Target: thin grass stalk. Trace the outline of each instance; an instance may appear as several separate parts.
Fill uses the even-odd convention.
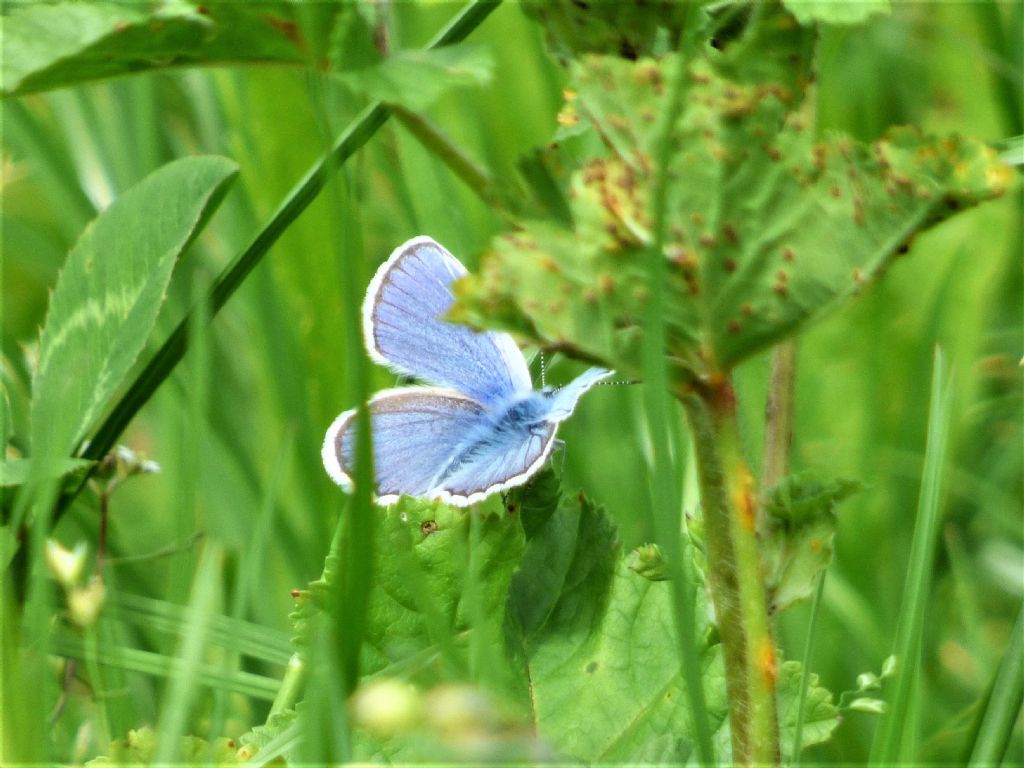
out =
[[[824,589],[824,585],[827,571],[822,570],[817,577],[817,585],[813,596],[802,658],[800,685],[797,709],[797,717],[795,725],[791,751],[792,757],[791,766],[799,766],[801,757],[802,745],[802,734],[805,716],[805,706],[810,674],[809,669],[816,634],[818,615]]]
[[[668,108],[662,116],[655,153],[655,172],[652,188],[652,204],[653,236],[648,253],[648,298],[644,329],[643,361],[645,386],[643,402],[653,448],[652,497],[652,519],[655,536],[663,550],[671,579],[674,614],[679,657],[682,668],[698,760],[702,765],[714,765],[715,758],[701,672],[700,655],[695,627],[695,589],[691,573],[684,560],[691,555],[684,545],[680,479],[675,470],[677,462],[673,457],[669,423],[674,420],[666,355],[665,306],[666,260],[663,252],[667,223],[667,194],[673,130],[681,112],[686,78],[687,57],[682,50],[677,57],[678,63],[669,86]],[[677,457],[681,441],[676,437]]]
[[[293,440],[294,430],[287,430],[278,459],[274,464],[274,469],[258,516],[254,524],[250,543],[242,554],[238,566],[238,576],[230,601],[230,618],[242,625],[249,608],[250,600],[259,576],[259,569],[263,567],[266,544],[271,532],[275,506],[286,469],[290,464],[293,452]],[[228,699],[223,689],[217,689],[214,693],[214,702],[210,719],[209,733],[216,735],[222,732],[223,725],[228,716]],[[222,667],[226,675],[240,669],[242,650],[238,642],[225,644],[225,653]]]
[[[735,395],[729,378],[723,377],[678,391],[685,408],[694,442],[701,493],[710,588],[723,649],[729,705],[734,764],[778,765],[780,758],[776,697],[777,660],[767,612],[767,604],[755,526],[756,502],[754,479],[743,456],[738,429]]]
[[[309,692],[309,706],[304,717],[308,739],[304,747],[306,756],[319,762],[348,761],[352,758],[352,738],[347,703],[360,678],[360,652],[365,631],[373,568],[374,549],[373,530],[376,521],[371,498],[374,476],[370,421],[366,404],[369,382],[366,359],[362,351],[361,316],[364,262],[358,208],[347,171],[338,178],[329,165],[326,173],[336,181],[326,187],[329,202],[338,215],[331,218],[330,231],[336,279],[340,287],[344,334],[341,357],[344,361],[346,397],[358,404],[355,454],[354,493],[342,507],[335,544],[328,556],[335,561],[334,579],[328,582],[329,592],[323,632],[313,634],[309,665],[318,671]],[[323,134],[325,149],[330,145],[326,82],[317,76],[312,83],[311,95]]]
[[[176,661],[179,666],[179,674],[172,678],[160,708],[157,750],[153,764],[167,764],[177,762],[181,757],[182,737],[185,733],[192,704],[197,693],[194,681],[200,668],[205,646],[208,621],[214,612],[217,601],[218,581],[221,562],[221,550],[210,541],[205,548],[196,573],[190,604],[189,631],[182,638]]]
[[[914,708],[916,668],[919,664],[925,616],[931,580],[931,570],[937,544],[943,474],[951,418],[952,392],[947,379],[942,351],[937,347],[934,356],[926,448],[920,495],[894,649],[899,664],[889,708],[878,728],[872,747],[870,761],[872,765],[890,765],[899,761],[910,730],[914,730],[912,716]]]
[[[997,670],[984,699],[980,718],[976,725],[969,747],[970,756],[967,764],[970,768],[997,765],[1005,758],[1024,700],[1024,606],[1018,613],[1006,652]]]
[[[311,168],[286,197],[276,212],[248,246],[215,280],[208,297],[209,315],[212,320],[279,238],[319,194],[329,177],[332,169],[337,170],[380,129],[390,116],[387,108],[378,101],[364,109],[356,119],[340,134],[329,152]],[[191,313],[180,323],[124,394],[90,439],[81,455],[85,458],[97,460],[107,454],[135,415],[170,374],[186,353]],[[473,0],[459,12],[428,47],[435,48],[460,42],[500,4],[500,0]],[[87,476],[57,510],[57,520],[85,485]]]
[[[97,661],[104,668],[128,671],[161,678],[177,679],[187,672],[178,657],[111,644],[101,637],[95,649]],[[221,666],[202,664],[192,672],[191,684],[223,689],[262,701],[272,701],[278,688],[278,680],[251,672],[237,671],[225,672]],[[83,638],[66,631],[57,633],[46,650],[53,654],[83,661],[89,652]],[[133,712],[131,726],[137,726],[137,712]],[[122,735],[127,732],[126,728],[116,734]],[[23,700],[25,696],[24,688],[21,692]]]

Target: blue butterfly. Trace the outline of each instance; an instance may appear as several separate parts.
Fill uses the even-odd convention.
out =
[[[420,236],[401,244],[378,270],[370,283],[363,306],[363,332],[370,358],[392,370],[434,385],[394,388],[377,393],[370,401],[377,497],[381,504],[392,504],[403,494],[467,506],[501,490],[522,485],[542,466],[553,448],[558,424],[570,416],[583,393],[613,372],[594,367],[563,388],[534,391],[525,358],[508,333],[480,332],[441,319],[454,302],[451,284],[468,272],[458,260],[431,238]],[[354,459],[355,409],[338,415],[327,431],[321,456],[328,474],[346,490],[351,490]]]

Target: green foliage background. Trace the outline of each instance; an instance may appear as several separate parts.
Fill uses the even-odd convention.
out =
[[[4,728],[26,727],[44,737],[38,754],[79,761],[106,752],[106,741],[145,724],[207,737],[236,737],[266,720],[270,692],[259,681],[283,675],[295,590],[317,579],[346,499],[322,471],[318,452],[324,430],[337,413],[354,405],[362,374],[350,364],[358,331],[342,304],[346,285],[360,296],[371,272],[395,245],[416,234],[430,234],[472,268],[505,224],[501,214],[452,173],[407,127],[393,119],[361,150],[284,236],[209,327],[198,326],[189,355],[132,424],[121,441],[160,463],[162,472],[130,479],[112,496],[107,583],[110,594],[102,636],[64,637],[63,651],[85,657],[89,643],[122,650],[117,663],[83,673],[111,696],[97,707],[79,673],[57,724],[45,722],[63,684],[61,669],[42,668],[40,689],[24,696],[17,718],[6,710]],[[857,674],[878,669],[893,646],[920,487],[933,348],[940,343],[955,373],[951,444],[917,697],[921,759],[946,761],[958,755],[977,706],[1005,649],[1024,591],[1024,430],[1020,358],[1024,345],[1021,198],[1017,193],[959,215],[920,237],[880,282],[800,336],[793,468],[859,480],[866,487],[841,505],[834,553],[819,611],[811,668],[831,692],[855,689]],[[166,163],[187,155],[224,155],[238,164],[238,177],[213,219],[180,261],[141,363],[147,359],[228,261],[245,247],[297,181],[374,94],[396,100],[428,116],[496,180],[513,179],[519,158],[552,141],[567,75],[546,50],[540,29],[514,4],[503,4],[471,37],[476,48],[456,59],[399,62],[377,80],[325,79],[282,50],[265,57],[286,65],[165,69],[6,100],[3,104],[3,375],[10,416],[3,435],[28,436],[28,385],[35,344],[58,273],[86,224],[120,194]],[[995,141],[1022,134],[1020,4],[900,4],[858,26],[824,28],[819,46],[818,125],[871,142],[895,124]],[[559,435],[566,441],[564,491],[580,489],[607,509],[626,551],[648,540],[646,436],[639,387],[607,387],[590,394]],[[422,48],[458,8],[448,2],[390,5],[390,44],[396,49]],[[745,444],[755,465],[760,451],[768,357],[760,353],[736,369]],[[847,710],[831,739],[807,754],[820,762],[866,760],[878,718]],[[203,686],[182,723],[170,720],[175,693],[165,671],[198,625],[210,633],[193,657]],[[98,501],[85,493],[61,519],[53,536],[68,545],[97,541]],[[805,602],[781,617],[778,640],[787,658],[801,657],[809,610]],[[341,36],[311,43],[349,69],[374,58]],[[233,64],[249,56],[240,44],[192,54]],[[331,7],[314,4],[299,29],[324,29]],[[563,382],[577,370],[569,361],[555,361],[548,375]],[[61,610],[62,596],[54,591],[55,607],[37,596],[25,611]],[[390,387],[395,378],[374,368],[368,388]],[[1009,758],[1024,762],[1019,722]],[[186,15],[172,24],[202,24]]]

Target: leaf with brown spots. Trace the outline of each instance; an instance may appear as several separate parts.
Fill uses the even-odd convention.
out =
[[[672,131],[665,256],[669,263],[665,318],[667,355],[680,378],[727,372],[741,360],[796,332],[802,325],[843,302],[885,271],[916,234],[968,207],[1001,194],[1015,182],[1009,168],[982,142],[958,137],[930,138],[906,128],[893,130],[870,146],[837,134],[815,144],[803,102],[811,32],[776,7],[764,13],[758,35],[722,54],[712,51],[690,63],[682,115]],[[577,166],[568,186],[573,228],[530,220],[519,231],[497,238],[479,273],[456,287],[460,299],[451,317],[474,326],[509,329],[522,340],[602,363],[627,376],[639,376],[644,304],[647,294],[646,252],[652,241],[650,203],[656,128],[643,116],[666,113],[666,73],[676,67],[673,58],[628,60],[588,55],[571,68],[572,108],[601,140]]]

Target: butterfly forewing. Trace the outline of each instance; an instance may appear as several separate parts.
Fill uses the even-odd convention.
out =
[[[477,332],[441,319],[454,302],[450,284],[467,273],[463,265],[441,246],[428,237],[417,237],[400,246],[380,268],[371,283],[363,309],[364,331],[369,352],[376,361],[396,371],[438,386],[449,387],[486,405],[503,402],[513,395],[531,391],[531,380],[525,360],[510,335],[494,332]]]

